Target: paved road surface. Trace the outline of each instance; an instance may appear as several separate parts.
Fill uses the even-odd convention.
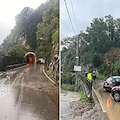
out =
[[[28,66],[17,69],[16,70],[7,72],[7,75],[3,77],[0,77],[0,120],[58,120],[58,87],[54,85],[51,81],[47,79],[42,70],[44,70],[43,69],[42,65],[28,65]]]
[[[103,82],[102,82],[98,84],[100,85],[99,86],[95,88],[98,88],[96,89],[100,96],[99,97],[99,98],[102,103],[103,109],[104,107],[104,112],[107,112],[107,114],[110,120],[120,120],[120,102],[113,101],[115,100],[113,99],[110,92],[106,92],[103,88],[102,85],[103,87]]]

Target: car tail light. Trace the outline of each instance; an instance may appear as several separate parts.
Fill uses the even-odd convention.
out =
[[[118,86],[114,86],[113,85],[112,90],[117,87]]]
[[[108,82],[109,85],[113,84],[111,83],[113,82]]]

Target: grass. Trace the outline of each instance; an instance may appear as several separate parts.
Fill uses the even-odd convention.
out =
[[[83,102],[88,102],[88,99],[86,95],[81,92],[83,91],[79,90],[78,89],[78,93],[80,93],[81,97],[80,101]]]
[[[65,90],[74,91],[74,86],[69,84],[62,84],[61,88],[62,86],[62,90]]]
[[[53,77],[50,70],[47,70],[46,72],[48,76],[52,79],[53,79]]]
[[[51,72],[46,64],[44,64],[45,71],[48,76],[52,79],[53,79],[53,74],[52,76]]]

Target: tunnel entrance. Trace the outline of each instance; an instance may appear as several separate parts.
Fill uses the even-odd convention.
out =
[[[32,64],[36,63],[36,57],[35,53],[31,52],[27,52],[25,56],[26,58],[26,60],[28,64]]]

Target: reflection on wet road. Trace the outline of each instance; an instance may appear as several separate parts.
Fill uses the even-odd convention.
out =
[[[97,88],[99,89],[99,91],[100,94],[102,98],[102,100],[106,109],[108,116],[110,120],[120,120],[120,102],[113,101],[115,100],[113,99],[110,92],[106,92],[102,87]],[[98,88],[102,88],[100,89]]]
[[[0,120],[58,120],[58,87],[56,86],[50,81],[46,78],[42,71],[43,67],[40,65],[33,66],[28,65],[28,66],[20,68],[16,70],[7,72],[5,77],[0,77]]]

